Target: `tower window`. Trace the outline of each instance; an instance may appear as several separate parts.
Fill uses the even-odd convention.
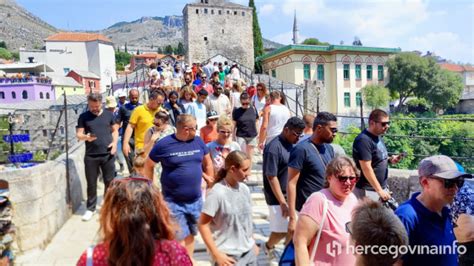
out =
[[[218,10],[218,14],[221,15],[222,15],[222,11],[220,10]]]
[[[207,14],[208,13],[208,9],[206,7],[204,10],[204,14]]]
[[[234,15],[237,15],[237,11],[234,11]]]
[[[206,35],[204,38],[204,41],[208,41],[208,39]]]
[[[230,14],[230,12],[231,11],[227,10],[227,14]]]
[[[222,29],[222,34],[224,34],[224,29]]]
[[[196,14],[199,14],[199,9],[196,9]]]
[[[211,14],[214,14],[214,10],[212,8],[211,10]]]
[[[245,12],[242,12],[242,16],[245,16]]]

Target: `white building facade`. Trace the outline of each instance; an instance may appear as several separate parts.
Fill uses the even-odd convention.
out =
[[[68,72],[72,70],[92,72],[101,78],[101,92],[104,92],[108,86],[110,86],[112,81],[116,80],[115,61],[115,52],[111,41],[104,36],[99,34],[79,33],[70,33],[62,32],[51,36],[45,40],[46,51],[30,50],[20,50],[20,62],[27,62],[31,61],[44,63],[51,67],[57,75],[61,75],[65,76]]]
[[[385,86],[388,82],[388,70],[385,64],[391,54],[400,52],[400,48],[380,48],[356,46],[349,46],[331,45],[327,46],[307,45],[288,45],[263,56],[257,59],[262,61],[264,72],[280,80],[300,85],[304,85],[307,79],[310,83],[317,83],[322,85],[321,98],[321,105],[327,111],[338,114],[357,114],[360,110],[361,89],[365,86],[371,84],[377,84]]]

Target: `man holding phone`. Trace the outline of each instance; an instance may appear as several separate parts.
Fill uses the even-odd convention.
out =
[[[98,93],[93,93],[87,96],[88,106],[88,110],[79,116],[76,131],[77,140],[86,142],[86,148],[84,161],[85,167],[85,172],[87,184],[87,209],[82,218],[83,222],[91,219],[95,212],[97,200],[97,181],[99,174],[99,168],[101,171],[105,186],[105,191],[115,175],[115,154],[117,149],[118,135],[118,124],[116,124],[113,113],[102,108],[102,95]]]
[[[403,158],[402,154],[389,156],[385,145],[382,136],[386,133],[390,126],[390,122],[389,115],[384,111],[380,109],[375,109],[370,113],[369,120],[369,127],[361,132],[354,141],[353,146],[353,158],[357,166],[361,171],[361,176],[354,190],[354,194],[359,198],[368,197],[374,200],[378,200],[379,198],[383,201],[388,201],[391,197],[390,193],[387,186],[388,170],[388,163],[396,164]]]

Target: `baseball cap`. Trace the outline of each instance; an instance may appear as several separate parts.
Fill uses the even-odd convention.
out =
[[[216,111],[210,111],[208,112],[207,113],[207,119],[214,119],[219,118],[219,116]]]
[[[125,97],[127,97],[127,94],[123,91],[122,91],[118,94],[118,98]]]
[[[445,179],[454,179],[459,177],[468,178],[472,178],[472,175],[466,173],[458,170],[456,163],[449,157],[444,155],[434,155],[436,156],[431,156],[424,159],[420,162],[418,169],[418,173],[420,177],[425,176],[434,176]]]
[[[198,91],[198,95],[203,95],[207,96],[208,94],[207,90],[203,89],[202,89]]]
[[[106,99],[106,108],[113,108],[117,107],[117,103],[115,97],[113,96],[107,96]]]

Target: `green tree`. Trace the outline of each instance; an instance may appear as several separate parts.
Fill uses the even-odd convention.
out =
[[[116,52],[115,54],[116,66],[116,70],[121,71],[123,71],[124,70],[126,65],[130,63],[130,58],[131,60],[132,55],[126,52]]]
[[[331,45],[327,42],[322,42],[318,40],[320,39],[314,38],[308,38],[304,40],[302,44],[309,45]]]
[[[159,54],[163,54],[163,49],[160,47],[157,48],[157,53]]]
[[[19,52],[14,51],[12,52],[11,53],[12,57],[15,61],[19,61],[20,59]]]
[[[125,45],[124,50],[127,54],[128,53],[127,42],[125,42],[125,43],[124,47]]]
[[[253,30],[254,52],[254,57],[258,57],[264,54],[263,40],[260,27],[259,25],[256,7],[254,1],[255,0],[249,0],[249,5],[253,10]],[[254,68],[256,73],[262,73],[262,69],[261,62],[257,60],[256,59]]]
[[[171,45],[167,45],[164,50],[164,53],[168,55],[172,54],[173,53],[173,49]]]
[[[184,45],[180,42],[179,41],[177,48],[177,54],[180,55],[184,55],[185,53]]]
[[[361,89],[362,94],[364,103],[369,107],[373,109],[387,107],[390,100],[390,94],[388,89],[382,86],[378,85],[366,85],[365,87]]]
[[[390,75],[390,80],[387,86],[393,95],[398,93],[399,99],[399,109],[402,107],[407,99],[414,96],[426,99],[432,105],[434,110],[446,109],[455,105],[459,100],[461,96],[463,86],[461,78],[455,74],[441,69],[434,59],[430,58],[423,58],[416,54],[409,52],[401,53],[387,61],[387,64]]]
[[[4,48],[0,48],[0,58],[4,59],[9,60],[13,58],[12,54],[8,50]]]

